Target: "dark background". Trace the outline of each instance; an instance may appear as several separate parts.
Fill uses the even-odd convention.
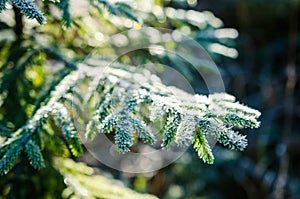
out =
[[[240,56],[235,60],[222,59],[217,65],[226,71],[224,77],[227,91],[249,105],[258,109],[262,112],[261,121],[261,127],[257,130],[252,131],[248,134],[249,146],[239,159],[216,163],[216,172],[207,171],[201,174],[206,181],[199,190],[198,194],[203,196],[207,194],[213,198],[300,198],[299,161],[300,146],[299,131],[300,126],[299,85],[299,67],[300,55],[299,46],[300,42],[299,23],[299,1],[284,1],[280,0],[274,1],[257,0],[241,1],[234,0],[218,1],[198,1],[197,10],[210,10],[218,17],[222,19],[226,28],[235,28],[240,32],[237,41],[237,48]],[[217,159],[223,156],[227,152],[222,152]],[[192,186],[184,184],[185,187]],[[205,170],[208,168],[200,168]]]

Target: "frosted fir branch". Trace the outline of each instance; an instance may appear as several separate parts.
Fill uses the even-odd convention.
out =
[[[129,146],[130,148],[133,144],[133,133],[134,131],[133,126],[129,119],[127,114],[125,113],[120,113],[116,119],[115,135],[115,142],[120,152],[126,152],[130,151]]]
[[[100,122],[102,123],[98,125],[97,128],[100,133],[104,133],[108,134],[112,132],[117,124],[117,123],[116,119],[117,115],[110,115],[104,119],[104,121]]]
[[[247,147],[248,143],[247,138],[246,140],[246,135],[241,135],[237,132],[235,132],[232,130],[228,130],[227,133],[224,133],[220,135],[218,139],[223,145],[228,147],[229,149],[233,150],[237,150],[242,151]]]
[[[0,13],[1,11],[6,9],[6,6],[7,0],[0,0]]]
[[[218,119],[211,117],[205,117],[198,121],[198,124],[201,129],[203,134],[206,135],[211,135],[220,143],[232,150],[240,150],[240,151],[244,150],[247,145],[247,141],[246,136],[239,135],[238,133],[233,131],[230,127],[228,127]]]
[[[71,118],[67,109],[63,104],[57,102],[52,104],[51,109],[52,107],[51,113],[56,125],[62,130],[63,135],[67,142],[70,148],[73,155],[78,156],[82,154],[83,153],[79,137]]]
[[[98,88],[100,87],[96,87],[98,92],[99,90],[101,94],[101,95],[100,99],[95,108],[96,110],[93,114],[91,119],[87,125],[86,132],[85,136],[87,140],[93,140],[97,133],[102,131],[102,127],[99,128],[99,126],[103,120],[105,120],[107,116],[111,113],[111,109],[113,102],[113,98],[112,94],[115,88],[114,84],[109,86],[107,87],[103,86],[100,90]],[[111,131],[107,125],[105,130],[107,134]],[[90,97],[89,98],[89,102],[92,97],[93,97],[93,93],[92,92]]]
[[[235,128],[240,128],[238,129],[247,128],[257,128],[260,126],[260,122],[258,122],[254,116],[250,116],[243,114],[239,114],[232,112],[230,113],[228,113],[221,116],[222,121],[227,125],[229,126],[233,126]]]
[[[190,146],[193,142],[195,135],[196,131],[195,130],[197,123],[193,117],[192,117],[187,116],[182,119],[180,124],[177,129],[177,131],[175,137],[175,141],[179,146],[186,147]]]
[[[40,143],[43,141],[35,139],[42,139],[39,135],[45,124],[50,118],[53,118],[56,124],[61,130],[68,146],[75,157],[82,153],[82,150],[80,140],[77,132],[67,109],[63,103],[65,95],[72,92],[74,87],[78,86],[85,77],[85,74],[74,72],[65,77],[56,87],[54,91],[51,92],[49,99],[45,100],[45,105],[38,109],[32,117],[26,124],[14,132],[10,138],[9,138],[0,145],[0,175],[6,174],[14,165],[24,149],[26,152],[31,165],[35,168],[39,169],[45,166],[40,146],[35,143]]]
[[[11,0],[12,3],[16,8],[20,9],[20,12],[29,19],[36,19],[39,24],[42,24],[46,22],[46,18],[45,17],[36,4],[34,0]],[[127,4],[123,3],[119,3],[113,4],[105,0],[94,0],[97,1],[99,5],[100,4],[107,8],[108,12],[114,15],[119,16],[123,15],[124,16],[128,18],[137,22],[138,22],[138,20],[136,16],[132,13],[131,6]],[[62,21],[65,22],[66,26],[70,28],[72,21],[72,17],[69,8],[69,0],[53,0],[52,2],[56,4],[56,5],[62,12]],[[8,0],[0,0],[0,12],[1,12],[6,9],[6,4]],[[93,6],[97,7],[98,5],[95,4],[93,0],[90,0],[90,2]],[[42,2],[45,3],[47,2]]]
[[[8,173],[14,165],[18,159],[20,155],[22,150],[23,150],[23,145],[13,144],[6,152],[1,158],[0,163],[0,175],[3,175]]]
[[[81,105],[86,111],[90,110],[90,119],[86,131],[86,138],[93,139],[97,133],[114,133],[115,143],[120,152],[128,152],[133,145],[136,136],[143,141],[151,144],[155,143],[155,137],[145,121],[163,121],[162,147],[166,148],[173,143],[183,146],[193,145],[200,158],[205,162],[211,164],[215,160],[206,137],[211,135],[220,143],[232,150],[243,150],[247,145],[246,137],[233,130],[240,128],[256,128],[260,125],[257,119],[260,113],[235,101],[234,97],[224,93],[214,94],[207,96],[197,94],[193,95],[176,88],[163,85],[157,77],[145,69],[137,69],[131,66],[112,65],[108,70],[100,70],[103,76],[97,79],[97,83],[93,82],[86,96],[82,97],[78,89],[88,79],[94,79],[100,73],[96,69],[86,66],[66,76],[55,88],[51,93],[49,98],[45,100],[44,105],[36,111],[32,118],[1,145],[0,154],[0,174],[5,174],[10,170],[24,148],[28,156],[29,160],[35,168],[40,168],[44,165],[40,147],[37,143],[41,143],[32,135],[39,134],[45,123],[51,118],[62,133],[73,155],[80,155],[82,151],[80,141],[67,106],[65,102],[72,102],[72,97],[76,98],[74,102],[79,101],[74,108],[79,109]],[[145,81],[141,84],[135,77],[137,76]],[[31,145],[32,151],[28,150]],[[79,103],[84,99],[84,103]],[[92,108],[87,108],[92,104]]]
[[[45,167],[43,156],[42,156],[40,148],[31,140],[29,140],[25,146],[25,152],[27,153],[28,157],[29,160],[31,165],[36,169],[40,169],[44,167]]]
[[[152,104],[150,111],[150,116],[149,114],[150,121],[154,122],[154,121],[163,117],[164,115],[163,108],[164,104],[163,104],[159,101],[154,101]]]
[[[154,135],[153,134],[151,130],[144,121],[139,120],[131,117],[130,120],[135,129],[135,133],[136,132],[138,137],[145,143],[154,144],[156,140]]]
[[[211,164],[214,158],[211,152],[211,148],[206,140],[206,136],[212,136],[220,143],[232,150],[243,150],[247,145],[247,141],[246,136],[240,134],[232,129],[253,128],[258,128],[260,123],[257,120],[260,113],[235,101],[235,97],[224,93],[217,93],[206,96],[197,94],[193,95],[176,88],[163,85],[160,80],[148,71],[144,69],[138,69],[129,66],[113,65],[104,74],[106,81],[99,79],[100,88],[109,87],[113,85],[118,85],[116,89],[108,96],[114,96],[118,101],[117,106],[110,99],[108,104],[114,108],[111,112],[105,115],[105,119],[101,120],[98,126],[98,132],[106,133],[115,132],[115,141],[120,151],[128,151],[133,139],[132,130],[140,137],[139,132],[134,128],[134,123],[138,123],[147,124],[140,118],[148,117],[150,121],[155,122],[158,120],[163,122],[162,147],[166,148],[174,142],[181,146],[187,146],[192,143],[199,156],[203,161]],[[118,129],[118,123],[126,119],[132,122],[122,125],[127,128]],[[141,105],[148,109],[148,115],[140,116]],[[151,131],[146,125],[142,125],[142,130],[150,135]],[[144,79],[143,84],[139,84],[139,81],[135,81],[135,76]],[[100,89],[99,95],[105,96],[105,89]],[[93,118],[93,122],[97,125],[97,118]],[[100,105],[95,113],[102,109]],[[156,79],[155,83],[150,79]],[[120,141],[124,138],[124,142]]]
[[[27,18],[31,19],[35,19],[41,24],[45,22],[46,20],[42,13],[38,8],[33,0],[11,0],[14,6],[16,6]]]
[[[175,109],[174,109],[167,107],[165,111],[166,111],[166,120],[164,126],[163,134],[163,138],[161,146],[164,148],[167,148],[174,140],[176,133],[178,127],[181,121],[181,114]]]

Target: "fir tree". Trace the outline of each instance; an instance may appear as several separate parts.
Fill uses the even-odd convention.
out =
[[[54,156],[58,156],[53,149],[53,143],[58,141],[62,156],[79,157],[84,152],[74,122],[74,112],[83,120],[87,122],[85,133],[87,140],[93,140],[98,133],[113,134],[115,144],[120,152],[127,153],[134,144],[136,138],[147,144],[155,144],[157,138],[149,127],[147,123],[152,122],[163,122],[162,132],[158,132],[162,141],[161,147],[166,149],[174,143],[182,147],[193,145],[200,159],[206,163],[211,164],[215,161],[207,136],[211,136],[223,145],[233,150],[244,150],[247,145],[247,137],[236,131],[245,128],[257,128],[260,124],[258,120],[260,112],[250,108],[236,101],[234,96],[224,93],[214,93],[207,96],[198,94],[193,95],[177,88],[164,85],[159,78],[146,69],[140,69],[133,66],[90,59],[84,64],[79,65],[76,61],[70,61],[59,47],[68,48],[68,41],[73,40],[65,34],[66,43],[64,47],[54,43],[59,36],[60,28],[47,31],[53,31],[46,45],[41,38],[40,29],[44,34],[47,30],[46,15],[49,25],[57,22],[57,16],[51,14],[53,5],[61,11],[61,20],[66,27],[76,26],[79,31],[75,34],[80,34],[85,31],[82,25],[72,18],[70,11],[70,4],[69,0],[52,1],[12,0],[13,1],[0,0],[0,10],[5,14],[5,9],[12,5],[17,16],[20,12],[29,19],[34,19],[45,25],[37,26],[28,34],[24,31],[23,22],[16,20],[16,27],[2,22],[3,29],[15,29],[18,38],[11,40],[1,39],[1,52],[4,59],[0,61],[2,74],[0,83],[1,107],[1,125],[0,174],[4,175],[11,171],[15,165],[24,160],[23,154],[33,168],[38,169],[53,165]],[[114,4],[104,0],[90,1],[90,5],[104,16],[103,12],[117,17],[121,16],[139,23],[139,18],[134,14],[133,9],[129,4],[119,2]],[[50,79],[46,79],[47,73],[43,68],[47,61],[61,63],[65,66]],[[67,174],[68,170],[64,168],[58,168],[63,175],[69,175],[69,188],[77,182],[75,177]],[[148,82],[141,84],[134,80],[133,76],[138,74]],[[167,8],[164,17],[175,18],[169,14],[171,8]],[[191,19],[187,23],[191,26],[201,26]],[[45,156],[47,149],[56,155],[49,155]],[[209,24],[209,30],[219,28]],[[32,74],[44,76],[41,80]],[[74,47],[75,52],[85,51]],[[17,27],[21,27],[22,32],[16,31]],[[102,74],[101,78],[97,79],[97,74]],[[99,100],[95,99],[95,93],[99,96]],[[210,24],[211,18],[204,23]],[[110,65],[109,69],[104,69],[106,65]]]

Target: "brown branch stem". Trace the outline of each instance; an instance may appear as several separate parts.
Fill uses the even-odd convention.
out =
[[[21,14],[20,9],[15,6],[13,6],[13,9],[15,17],[15,24],[14,31],[18,39],[22,39],[21,38],[23,34],[23,27],[22,12]]]

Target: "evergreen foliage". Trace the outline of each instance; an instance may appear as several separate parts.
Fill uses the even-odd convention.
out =
[[[0,11],[4,10],[6,7],[6,0],[1,0],[0,3]]]
[[[0,95],[1,120],[0,131],[0,175],[7,174],[18,162],[24,153],[33,168],[40,169],[53,163],[46,155],[53,144],[58,146],[55,155],[64,156],[80,156],[83,152],[79,136],[76,129],[75,118],[86,123],[85,138],[93,141],[98,133],[112,134],[118,150],[122,153],[130,151],[138,139],[145,143],[150,144],[160,141],[162,149],[167,149],[174,144],[181,147],[193,146],[199,157],[206,163],[212,164],[214,160],[209,138],[212,138],[232,150],[244,150],[247,145],[246,136],[238,133],[239,129],[259,127],[260,123],[258,119],[260,112],[243,105],[236,101],[234,97],[225,93],[214,93],[207,96],[198,94],[193,95],[177,88],[164,85],[158,77],[145,68],[138,68],[133,66],[88,59],[87,63],[80,65],[67,59],[59,50],[46,46],[52,43],[63,52],[69,44],[61,45],[55,40],[61,36],[57,32],[62,31],[60,26],[51,33],[47,45],[40,39],[44,32],[35,27],[35,33],[28,37],[19,37],[15,41],[1,40],[4,44],[8,43],[7,47],[1,47],[0,52],[5,55],[1,63],[1,70]],[[99,11],[105,8],[113,17],[122,15],[136,22],[140,21],[133,13],[130,5],[119,2],[113,4],[105,0],[90,1],[91,5]],[[79,23],[73,21],[70,11],[70,2],[66,0],[59,1],[41,1],[48,13],[50,4],[57,6],[62,12],[62,19],[66,26],[76,25],[80,31],[64,35],[72,47],[73,35],[85,32]],[[11,3],[29,19],[35,19],[40,23],[44,23],[46,19],[33,0],[12,0]],[[213,21],[214,17],[209,15],[205,21],[205,28],[191,19],[182,19],[182,24],[208,32],[215,29]],[[42,70],[47,61],[63,64],[63,68],[47,82],[47,73]],[[162,59],[189,76],[191,72],[186,69],[184,64],[168,55],[156,57]],[[169,13],[180,11],[172,8],[166,8],[162,14],[177,26],[176,17]],[[157,126],[159,122],[163,124],[161,131],[155,133],[150,125]],[[0,0],[0,11],[4,10],[8,1]],[[34,78],[33,71],[45,79]],[[78,50],[74,45],[76,52],[86,52],[82,49]],[[144,79],[142,84],[138,79]],[[152,14],[145,21],[151,19]],[[197,38],[205,38],[198,35]],[[218,38],[208,38],[213,40]]]
[[[137,128],[136,124],[137,122],[144,124],[144,121],[138,119],[142,117],[138,114],[139,106],[147,104],[149,111],[149,120],[153,122],[158,119],[165,118],[162,136],[163,136],[162,147],[165,148],[175,141],[180,146],[188,145],[193,143],[196,151],[204,162],[213,163],[213,157],[211,149],[205,136],[211,135],[219,142],[231,149],[238,150],[243,150],[247,145],[246,136],[238,134],[234,129],[251,128],[257,128],[261,124],[256,120],[260,116],[260,112],[245,106],[235,101],[234,97],[225,93],[216,93],[208,96],[200,95],[192,95],[173,87],[167,87],[160,82],[158,77],[153,75],[146,69],[138,70],[133,67],[122,65],[109,68],[105,71],[104,76],[99,82],[105,82],[104,88],[109,88],[110,92],[100,91],[101,99],[105,96],[106,103],[101,103],[99,108],[94,111],[92,119],[87,128],[87,137],[92,139],[96,132],[107,133],[115,132],[115,141],[120,151],[126,152],[133,144],[134,137],[132,133]],[[145,133],[139,138],[153,141],[153,135],[146,125],[138,125]],[[143,78],[148,80],[147,84],[139,84],[138,81],[131,81],[137,73]],[[149,79],[156,79],[158,82],[153,82]],[[117,89],[111,89],[113,84]],[[138,132],[136,132],[138,137],[142,135]]]
[[[96,107],[90,107],[93,111],[86,130],[86,137],[91,140],[99,133],[114,133],[115,142],[120,152],[128,152],[133,145],[135,136],[146,142],[153,144],[155,140],[153,133],[142,119],[139,110],[146,104],[150,114],[146,117],[151,121],[158,120],[157,116],[163,116],[159,119],[165,118],[162,136],[162,147],[165,148],[175,141],[181,147],[192,143],[201,159],[209,164],[213,163],[214,158],[211,151],[211,147],[208,143],[206,136],[211,135],[219,142],[231,149],[242,150],[247,146],[246,136],[239,134],[232,129],[251,128],[259,127],[258,117],[260,113],[235,101],[234,97],[225,93],[218,93],[207,96],[201,95],[192,95],[174,87],[167,87],[160,82],[158,77],[152,74],[146,69],[140,69],[130,66],[116,64],[106,69],[81,66],[81,70],[73,72],[65,77],[51,93],[51,97],[33,116],[26,125],[17,130],[12,138],[8,138],[2,145],[1,150],[2,156],[0,166],[1,175],[7,173],[16,162],[23,149],[25,149],[29,160],[35,169],[43,167],[43,158],[39,147],[35,142],[43,142],[40,140],[34,141],[35,134],[40,134],[42,129],[50,123],[60,130],[66,143],[73,155],[77,156],[82,153],[81,144],[70,114],[70,110],[63,101],[70,94],[75,99],[82,95],[73,93],[82,83],[87,78],[96,79],[95,74],[103,74],[96,86],[93,81],[90,85],[86,104],[91,106],[95,92],[101,95]],[[133,76],[138,74],[148,82],[141,85],[138,81],[133,81]],[[75,109],[84,107],[75,105]],[[156,83],[150,80],[157,79]],[[71,99],[73,103],[76,101]]]
[[[71,74],[65,77],[63,81],[59,84],[53,92],[51,92],[51,98],[46,100],[45,105],[38,109],[31,119],[23,126],[15,132],[11,138],[9,138],[1,144],[1,148],[0,152],[2,156],[0,166],[0,172],[2,175],[6,173],[10,170],[17,160],[23,149],[24,149],[28,156],[31,165],[35,168],[42,168],[44,165],[40,147],[34,142],[42,143],[42,136],[36,136],[41,134],[43,129],[47,125],[48,125],[47,121],[49,121],[49,125],[56,126],[62,132],[63,138],[62,138],[67,144],[69,148],[73,155],[77,156],[83,153],[78,135],[71,118],[67,109],[61,102],[66,94],[72,92],[72,86],[81,79]],[[51,123],[51,119],[53,120]]]
[[[40,24],[44,23],[46,19],[45,18],[42,13],[38,8],[34,1],[32,0],[11,0],[12,4],[20,10],[27,18],[32,19],[36,19]]]
[[[81,199],[90,198],[99,198],[116,199],[120,198],[125,199],[158,199],[155,196],[147,194],[138,193],[126,188],[122,182],[117,180],[111,179],[111,177],[102,172],[101,175],[96,175],[93,169],[83,163],[77,163],[72,160],[63,158],[56,158],[54,161],[54,167],[64,176],[67,186],[63,191],[62,196],[64,198],[70,198],[72,197]]]
[[[12,5],[18,8],[27,18],[31,19],[35,19],[39,22],[38,23],[42,24],[46,22],[46,19],[43,14],[38,7],[34,0],[11,0]],[[137,17],[133,14],[132,15],[131,9],[132,9],[130,5],[123,2],[118,2],[114,4],[113,4],[106,0],[100,0],[96,1],[90,0],[91,5],[92,5],[101,11],[101,8],[99,8],[99,5],[103,5],[109,12],[110,13],[114,15],[123,15],[137,22],[138,21]],[[54,0],[49,0],[51,1],[42,1],[43,4],[48,4],[52,3],[56,5],[62,12],[62,19],[65,23],[67,27],[71,27],[72,19],[69,8],[69,0],[62,0],[58,1]],[[6,6],[7,0],[1,0],[0,3],[0,12],[6,9]]]

